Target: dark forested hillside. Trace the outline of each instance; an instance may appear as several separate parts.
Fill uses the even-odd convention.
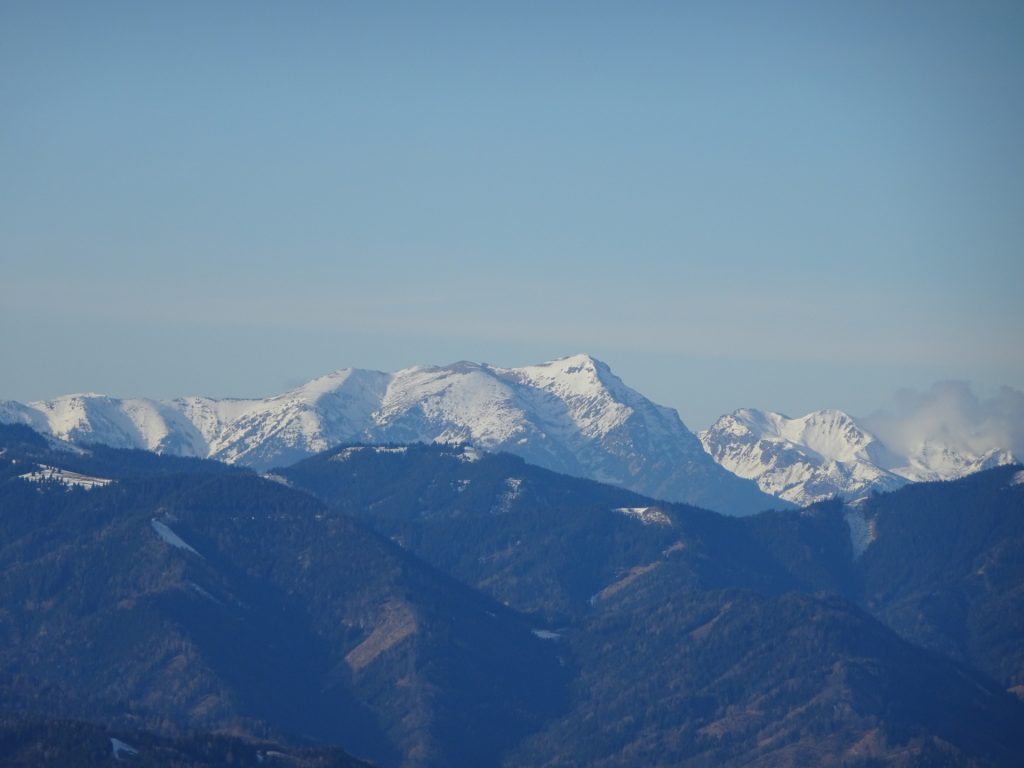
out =
[[[539,614],[555,624],[586,609],[592,595],[620,569],[654,558],[676,539],[671,528],[658,524],[645,525],[613,509],[646,507],[654,502],[627,491],[536,468],[509,454],[479,456],[459,448],[415,445],[401,448],[348,447],[276,471],[295,485],[323,497],[335,512],[357,518],[435,566],[520,610]]]
[[[793,593],[770,597],[747,590],[692,590],[674,583],[674,574],[666,568],[656,580],[638,581],[602,602],[582,626],[563,639],[575,650],[581,671],[569,713],[529,740],[507,760],[507,765],[556,766],[588,765],[605,767],[699,765],[817,766],[924,765],[1014,764],[1024,752],[1024,735],[1018,732],[1024,707],[992,681],[909,644],[841,598]]]
[[[673,638],[666,648],[684,654],[697,607],[727,603],[747,606],[728,616],[760,615],[764,621],[716,637],[715,653],[735,654],[733,675],[743,668],[742,659],[769,640],[774,626],[784,637],[770,639],[784,654],[800,655],[788,639],[798,628],[812,648],[835,630],[830,621],[872,628],[880,655],[873,657],[855,644],[829,649],[829,663],[849,662],[859,650],[878,675],[853,677],[848,695],[886,708],[871,711],[828,749],[846,749],[871,731],[869,755],[884,756],[896,746],[924,761],[936,748],[949,759],[968,760],[978,745],[942,751],[970,734],[985,706],[964,695],[975,683],[941,700],[972,702],[973,710],[958,711],[957,720],[974,726],[930,738],[927,725],[893,721],[893,712],[908,713],[939,695],[931,686],[936,675],[957,677],[968,672],[923,653],[916,667],[905,662],[921,652],[895,636],[932,648],[991,676],[990,692],[1018,684],[1000,669],[1014,669],[1024,646],[1021,628],[1023,486],[1012,485],[1013,467],[985,473],[961,482],[915,486],[850,507],[831,501],[797,512],[779,511],[738,519],[637,497],[623,498],[616,489],[547,473],[505,456],[486,456],[470,462],[460,449],[414,446],[394,451],[358,447],[336,450],[280,471],[293,482],[323,496],[336,511],[357,517],[442,569],[520,609],[541,611],[562,633],[561,643],[572,649],[583,674],[575,693],[603,690],[601,697],[576,699],[577,716],[592,724],[634,677],[692,694],[694,682],[684,685],[679,662],[638,653],[654,637]],[[828,593],[842,597],[843,611],[806,608],[819,619],[808,624],[775,625],[767,621],[780,601],[801,593],[811,603]],[[708,752],[694,742],[674,759],[759,759],[760,751]],[[659,700],[650,690],[625,699],[648,702],[653,718],[672,717],[679,699]],[[655,595],[625,616],[607,609],[635,593]],[[913,590],[938,602],[935,625],[915,601],[904,599]],[[749,682],[752,700],[763,694],[764,670],[750,669]],[[1004,726],[1020,715],[1014,702],[1000,692]],[[711,711],[721,713],[739,704],[724,695]],[[593,646],[608,625],[623,634]],[[961,583],[967,578],[989,586],[966,593]],[[555,729],[549,745],[564,744],[569,735]],[[799,667],[789,667],[792,685],[803,684]],[[976,637],[974,645],[953,646],[956,637]],[[821,677],[807,691],[808,701],[823,684]],[[944,590],[960,590],[947,601],[936,597]],[[872,613],[891,628],[876,624],[861,611]],[[634,722],[638,714],[625,707],[623,717]],[[998,569],[983,580],[985,562]],[[673,671],[664,677],[652,672],[666,667]],[[899,690],[903,703],[888,700]],[[963,625],[944,613],[960,614]],[[648,510],[643,516],[622,509]]]
[[[339,449],[276,471],[282,478],[325,499],[336,513],[353,516],[439,568],[522,611],[538,612],[555,623],[585,615],[604,590],[626,578],[633,579],[668,557],[686,564],[692,583],[706,587],[744,586],[772,592],[817,585],[766,548],[745,519],[729,517],[686,505],[667,504],[595,482],[573,478],[535,467],[507,454],[477,456],[458,448],[419,445],[392,449],[358,446]],[[849,545],[845,524],[831,525],[839,533],[838,546],[847,560]]]
[[[489,763],[559,705],[565,675],[554,648],[532,634],[531,625],[503,607],[440,574],[349,519],[328,514],[317,499],[250,474],[205,472],[195,475],[147,476],[87,490],[54,480],[36,482],[10,478],[0,486],[0,566],[4,587],[4,609],[0,619],[0,670],[21,681],[9,688],[8,697],[25,703],[24,690],[52,692],[34,701],[38,714],[101,718],[122,725],[222,728],[258,735],[299,737],[341,745],[390,765],[477,765]]]
[[[158,736],[148,732],[112,730],[93,723],[64,720],[34,720],[0,717],[0,759],[7,768],[95,768],[119,764],[149,768],[221,768],[225,766],[252,768],[259,766],[287,768],[371,768],[370,764],[353,758],[337,748],[285,746],[271,742],[255,742],[218,734],[199,733],[181,737]]]
[[[877,495],[864,504],[858,513],[870,523],[873,539],[857,563],[864,580],[860,597],[866,608],[909,640],[972,665],[1007,686],[1024,691],[1024,486],[1020,481],[1020,467],[1002,467],[952,482],[911,485],[895,494]]]
[[[1020,684],[1023,490],[1012,467],[953,483],[913,486],[851,506],[834,502],[740,519],[645,498],[623,490],[542,470],[510,456],[444,446],[347,446],[262,477],[216,464],[103,449],[68,451],[23,429],[0,432],[0,572],[4,593],[0,623],[0,711],[8,714],[7,752],[23,762],[52,737],[57,752],[76,743],[104,746],[97,723],[177,748],[194,734],[229,733],[242,740],[233,753],[248,761],[259,743],[336,745],[385,766],[1017,765],[1024,750],[1024,705],[1008,690]],[[214,760],[213,753],[182,752],[185,766]],[[309,751],[310,764],[344,756]]]

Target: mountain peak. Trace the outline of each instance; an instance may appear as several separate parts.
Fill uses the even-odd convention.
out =
[[[596,369],[598,367],[607,367],[607,365],[593,356],[583,352],[561,357],[549,362],[548,364],[562,363],[572,367]]]
[[[479,363],[465,360],[461,360],[448,365],[438,367],[437,370],[445,370],[460,373],[471,373],[479,371],[490,371],[492,367],[485,363]]]
[[[603,372],[611,372],[610,368],[606,363],[591,355],[584,353],[577,354],[561,357],[533,367],[552,367],[569,374],[589,373],[596,374]]]
[[[598,396],[602,393],[626,404],[637,397],[644,398],[626,385],[615,375],[607,364],[588,354],[580,353],[543,363],[507,370],[512,374],[543,388],[552,388],[582,396]]]

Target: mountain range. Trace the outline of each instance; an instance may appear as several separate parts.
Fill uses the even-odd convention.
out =
[[[344,442],[466,442],[488,451],[508,451],[542,467],[626,487],[653,496],[692,503],[727,512],[745,514],[779,504],[750,481],[735,476],[713,462],[673,409],[657,405],[627,386],[603,363],[583,354],[535,366],[507,368],[464,362],[442,367],[414,367],[391,373],[354,369],[340,370],[273,398],[249,400],[190,397],[166,401],[114,398],[93,394],[72,395],[27,404],[0,402],[0,421],[25,423],[38,431],[80,445],[98,443],[117,448],[139,448],[174,455],[210,458],[263,470],[293,462]]]
[[[605,363],[584,354],[512,369],[462,361],[448,366],[412,367],[393,373],[347,368],[313,380],[284,394],[262,399],[218,399],[196,396],[165,400],[78,394],[27,403],[0,402],[0,422],[21,423],[71,444],[143,449],[169,455],[209,458],[262,470],[291,463],[343,443],[467,443],[489,452],[506,451],[544,468],[619,486],[657,498],[694,504],[728,514],[749,514],[765,508],[812,503],[837,494],[850,499],[874,490],[891,490],[909,481],[949,479],[1015,460],[1005,446],[991,446],[980,452],[949,439],[930,439],[899,455],[847,414],[822,410],[794,420],[773,412],[742,409],[723,417],[698,437],[687,428],[675,410],[656,404],[622,382]]]
[[[851,503],[830,502],[737,518],[546,470],[507,453],[489,453],[464,445],[343,445],[264,474],[214,461],[99,446],[73,447],[13,424],[0,427],[0,578],[6,590],[0,617],[0,763],[31,765],[100,764],[235,765],[355,765],[350,753],[386,768],[669,765],[676,766],[1014,766],[1024,748],[1022,614],[1024,471],[1004,466],[952,482],[920,483]]]

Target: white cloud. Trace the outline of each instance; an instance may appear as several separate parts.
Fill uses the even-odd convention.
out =
[[[995,448],[1011,450],[1018,458],[1024,457],[1024,392],[1004,385],[994,396],[983,398],[978,396],[968,381],[947,381],[934,384],[927,392],[909,389],[898,392],[891,407],[866,417],[863,423],[886,444],[897,453],[909,454],[925,440],[940,442],[954,448],[980,454]]]

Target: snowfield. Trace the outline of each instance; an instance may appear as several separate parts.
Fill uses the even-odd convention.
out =
[[[201,557],[203,556],[180,537],[164,523],[154,519],[151,522],[151,526],[158,536],[167,544],[175,548],[184,550]]]

